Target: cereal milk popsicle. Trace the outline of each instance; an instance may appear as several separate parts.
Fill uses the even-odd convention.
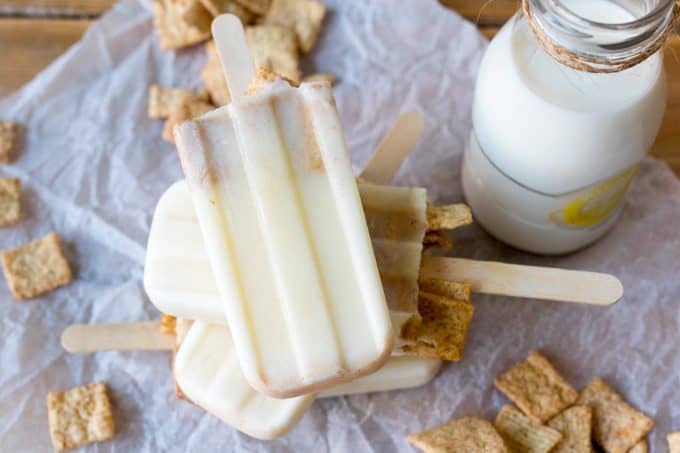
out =
[[[388,358],[392,348],[393,335],[385,298],[356,184],[330,88],[327,83],[306,83],[297,88],[280,79],[267,83],[255,94],[235,99],[231,104],[175,128],[177,146],[208,255],[243,374],[253,387],[271,396],[290,397],[327,388],[377,370]]]

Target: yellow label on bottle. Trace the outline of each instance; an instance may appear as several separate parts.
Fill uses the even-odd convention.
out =
[[[555,223],[576,228],[584,228],[596,225],[604,221],[619,208],[627,192],[633,177],[637,169],[637,164],[613,178],[598,185],[582,192],[568,203],[565,207],[550,214],[550,219]]]

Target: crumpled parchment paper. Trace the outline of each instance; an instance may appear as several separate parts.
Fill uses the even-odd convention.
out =
[[[168,352],[68,354],[59,345],[59,333],[71,323],[127,322],[158,318],[159,314],[147,300],[142,285],[145,245],[153,209],[161,193],[182,174],[174,148],[161,140],[162,122],[146,118],[148,84],[197,87],[204,56],[201,47],[174,53],[160,51],[152,26],[149,1],[125,0],[91,26],[83,39],[20,91],[0,103],[0,117],[17,120],[25,126],[20,155],[14,164],[0,167],[0,175],[22,178],[25,218],[19,225],[0,231],[1,248],[13,247],[56,229],[61,234],[77,278],[70,286],[23,304],[13,300],[3,279],[0,286],[0,452],[50,451],[45,393],[103,379],[110,385],[118,433],[113,440],[83,450],[100,452],[215,451],[410,451],[405,435],[461,416],[476,415],[492,418],[505,400],[492,386],[492,378],[539,347],[573,385],[580,389],[591,377],[601,376],[657,422],[650,438],[656,451],[664,451],[663,436],[680,425],[680,184],[665,164],[650,158],[644,161],[618,226],[596,245],[566,257],[542,258],[520,253],[493,240],[476,226],[455,232],[457,256],[612,272],[622,280],[627,294],[616,306],[601,308],[476,295],[469,341],[462,362],[447,365],[433,383],[416,389],[317,401],[291,434],[269,444],[242,435],[196,407],[176,399],[172,389]],[[426,116],[427,128],[423,139],[397,178],[398,184],[426,186],[437,202],[460,202],[460,156],[470,129],[470,106],[477,66],[486,44],[474,26],[432,0],[326,0],[331,10],[316,51],[304,61],[308,68],[337,74],[342,82],[334,90],[357,171],[399,113],[415,108]]]

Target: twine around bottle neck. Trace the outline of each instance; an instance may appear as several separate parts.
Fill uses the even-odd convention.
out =
[[[592,73],[615,73],[628,69],[641,63],[663,48],[669,36],[673,30],[675,20],[672,20],[655,41],[646,46],[642,51],[625,58],[614,61],[601,58],[594,58],[571,51],[554,40],[541,28],[536,18],[531,4],[532,0],[522,0],[522,10],[532,32],[542,49],[558,62],[564,65],[577,70]],[[674,19],[680,18],[680,0],[675,0]]]

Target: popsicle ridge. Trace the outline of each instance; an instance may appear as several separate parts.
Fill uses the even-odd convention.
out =
[[[368,296],[364,300],[365,315],[370,321],[372,325],[379,326],[374,332],[374,339],[377,350],[387,357],[391,351],[393,344],[393,336],[385,297],[363,209],[357,210],[351,208],[362,203],[351,166],[347,165],[332,166],[337,171],[328,171],[329,186],[336,202],[336,208],[347,244],[357,243],[361,247],[347,247],[353,264],[352,268],[362,293]],[[309,116],[323,162],[349,162],[346,146],[337,114],[334,100],[328,83],[320,82],[302,83],[299,89],[310,112],[315,112]],[[382,304],[369,304],[370,300],[381,300]],[[347,237],[352,232],[362,232],[354,237]],[[336,132],[326,134],[322,132],[328,130]]]
[[[272,83],[263,103],[256,93],[251,100],[230,109],[241,157],[258,219],[257,224],[264,242],[267,259],[280,301],[289,341],[293,348],[296,365],[303,378],[318,379],[319,367],[330,368],[336,362],[342,369],[346,366],[329,306],[328,293],[320,268],[316,241],[310,232],[309,220],[314,213],[302,198],[304,179],[309,178],[307,160],[316,150],[308,138],[305,113],[294,91],[286,89],[289,85],[282,81]],[[266,122],[267,127],[252,127]],[[299,246],[308,243],[308,248]]]
[[[251,204],[246,195],[239,199],[228,192],[230,187],[237,187],[243,176],[234,171],[235,165],[233,153],[227,154],[212,151],[218,149],[233,149],[236,144],[233,127],[227,106],[204,115],[204,121],[189,121],[178,125],[175,129],[176,141],[184,173],[192,194],[192,201],[199,220],[202,213],[203,221],[199,221],[202,238],[211,238],[208,256],[218,289],[224,299],[246,301],[246,290],[241,270],[237,265],[238,245],[233,239],[238,232],[234,230],[234,217],[242,206]],[[228,305],[231,311],[232,329],[235,335],[252,336],[254,341],[239,344],[239,354],[249,358],[252,366],[247,368],[249,378],[255,382],[263,382],[268,379],[264,369],[262,351],[257,346],[260,340],[259,333],[255,328],[251,307],[247,303]],[[221,275],[230,275],[234,278],[216,278]],[[248,236],[241,235],[243,240],[248,240]]]

